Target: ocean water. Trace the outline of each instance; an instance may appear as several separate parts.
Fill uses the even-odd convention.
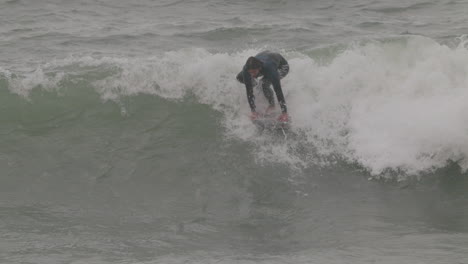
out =
[[[353,0],[349,1],[263,0],[246,1],[210,0],[80,0],[0,0],[0,263],[146,264],[161,263],[312,263],[455,264],[468,263],[468,57],[468,2],[459,0],[422,1]],[[282,83],[292,121],[288,135],[258,132],[248,118],[249,109],[244,87],[234,79],[248,57],[266,49],[282,53],[292,69]],[[256,91],[259,108],[267,106],[260,91]]]

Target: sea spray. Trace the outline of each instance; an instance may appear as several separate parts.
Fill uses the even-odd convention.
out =
[[[46,63],[30,73],[11,73],[3,68],[1,77],[7,81],[9,91],[25,97],[34,89],[58,90],[63,89],[63,82],[83,82],[94,88],[104,102],[113,101],[122,106],[121,99],[141,95],[155,96],[183,103],[188,97],[209,106],[223,115],[221,123],[227,138],[234,138],[253,143],[253,154],[261,162],[281,162],[297,167],[306,167],[319,164],[323,166],[329,156],[332,165],[336,157],[360,165],[376,176],[389,169],[411,174],[417,174],[446,166],[448,161],[456,161],[465,171],[468,166],[464,161],[468,153],[467,137],[468,119],[466,100],[468,96],[468,53],[463,43],[453,48],[424,37],[409,36],[379,41],[371,41],[350,45],[342,49],[330,48],[332,57],[325,63],[320,63],[306,54],[295,51],[282,51],[291,65],[291,72],[282,82],[292,120],[292,132],[299,136],[286,141],[266,140],[256,132],[247,117],[249,111],[244,86],[235,80],[235,76],[241,69],[246,58],[260,51],[252,49],[234,53],[212,53],[202,49],[189,49],[167,52],[155,57],[141,58],[82,57],[74,56]],[[261,107],[265,102],[261,93],[257,93],[257,102]]]

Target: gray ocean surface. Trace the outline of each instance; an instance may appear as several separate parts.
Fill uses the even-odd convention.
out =
[[[395,0],[308,1],[304,0],[141,0],[135,1],[113,0],[0,0],[0,263],[82,264],[139,263],[234,263],[401,264],[468,264],[468,36],[468,1],[458,0]],[[288,134],[257,131],[248,118],[249,111],[244,87],[234,79],[248,57],[266,49],[282,53],[292,70],[282,83],[292,121]],[[255,91],[260,110],[267,105],[260,91]]]

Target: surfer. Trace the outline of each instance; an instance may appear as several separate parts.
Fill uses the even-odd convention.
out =
[[[283,122],[288,122],[289,120],[285,99],[282,91],[280,79],[284,78],[289,73],[289,65],[282,55],[268,51],[263,51],[255,56],[248,58],[241,72],[237,75],[236,79],[245,85],[247,93],[247,97],[251,110],[251,114],[250,116],[251,120],[255,120],[260,117],[256,110],[255,101],[255,97],[253,93],[253,84],[258,77],[263,77],[261,80],[263,93],[269,102],[269,106],[266,111],[266,115],[275,109],[275,102],[271,86],[272,84],[281,109],[282,114],[278,117],[278,121]]]

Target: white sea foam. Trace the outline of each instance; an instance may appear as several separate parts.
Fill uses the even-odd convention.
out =
[[[468,165],[464,160],[468,153],[467,136],[468,138],[467,108],[468,84],[467,73],[468,51],[462,47],[451,49],[426,38],[417,37],[401,41],[385,43],[371,43],[345,51],[334,59],[330,65],[318,67],[296,67],[303,72],[300,77],[302,83],[299,87],[292,83],[294,92],[288,101],[295,119],[296,126],[306,130],[309,140],[318,140],[314,143],[323,152],[339,152],[348,159],[359,163],[367,168],[375,175],[381,174],[386,168],[402,170],[411,174],[445,166],[448,160],[458,161],[465,171]],[[299,61],[295,64],[307,65],[307,61]]]
[[[247,58],[261,50],[246,50],[236,53],[211,53],[203,49],[191,49],[168,52],[156,57],[132,59],[112,58],[70,57],[64,60],[51,62],[44,65],[34,72],[21,78],[6,77],[10,82],[10,90],[26,96],[33,87],[54,87],[64,78],[67,66],[74,65],[79,68],[96,67],[107,73],[91,82],[104,100],[117,100],[122,96],[141,94],[157,95],[164,98],[180,100],[191,94],[201,103],[207,104],[224,114],[224,124],[228,135],[258,144],[256,157],[303,166],[317,162],[322,157],[336,154],[351,162],[356,162],[366,168],[374,175],[380,175],[388,169],[414,174],[446,166],[448,161],[457,161],[464,170],[468,169],[466,158],[468,154],[468,78],[468,52],[464,46],[464,39],[457,48],[450,48],[425,37],[408,37],[408,38],[362,44],[345,49],[325,65],[318,64],[312,57],[296,52],[282,52],[290,63],[291,72],[282,82],[290,113],[293,119],[292,130],[303,135],[299,143],[305,150],[296,152],[298,143],[280,146],[272,141],[270,148],[264,139],[260,140],[247,117],[249,111],[244,87],[234,79]],[[264,105],[263,95],[258,90],[257,99],[260,106]],[[44,74],[51,71],[55,74]]]

